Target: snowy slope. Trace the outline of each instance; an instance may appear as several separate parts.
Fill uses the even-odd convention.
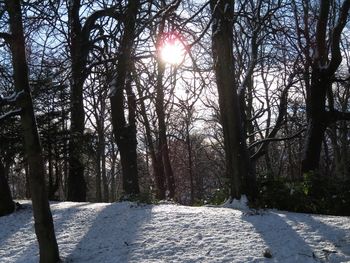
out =
[[[139,206],[133,203],[97,204],[63,202],[51,204],[61,256],[65,262],[93,263],[108,262],[114,263],[119,262],[231,262],[281,262],[285,263],[308,262],[350,262],[350,217],[321,216],[283,212],[270,210],[257,214],[221,207],[188,207],[170,204]],[[16,262],[29,263],[38,261],[38,250],[34,234],[32,216],[29,202],[27,202],[24,209],[6,217],[0,218],[0,263]],[[271,250],[272,258],[265,258],[263,254],[266,249]]]

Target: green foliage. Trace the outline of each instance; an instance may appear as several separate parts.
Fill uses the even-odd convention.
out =
[[[350,215],[350,180],[346,181],[327,177],[312,173],[304,174],[302,179],[298,181],[293,181],[282,178],[271,178],[266,176],[258,179],[259,193],[257,200],[254,204],[255,207],[264,208],[273,208],[297,212],[319,213],[323,214],[346,215]]]
[[[120,199],[120,201],[126,201],[135,202],[139,204],[157,204],[158,202],[159,201],[155,199],[151,192],[142,192],[136,195],[123,195]]]
[[[198,207],[208,204],[208,201],[203,199],[198,199],[196,197],[192,205],[193,206],[198,206]]]
[[[229,195],[229,192],[227,188],[218,188],[220,189],[216,189],[212,195],[207,199],[209,200],[204,201],[204,203],[214,205],[218,205],[222,204],[226,200]]]

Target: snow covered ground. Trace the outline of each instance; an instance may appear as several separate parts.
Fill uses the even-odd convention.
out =
[[[96,204],[84,203],[61,202],[51,204],[61,256],[64,262],[95,263],[108,262],[112,263],[137,262],[234,262],[280,262],[284,263],[333,262],[350,262],[350,217],[341,217],[300,214],[270,210],[258,213],[253,213],[222,207],[187,207],[173,204],[149,205],[139,205],[127,202],[110,204],[100,203]],[[38,261],[38,249],[33,228],[33,221],[29,202],[25,202],[25,208],[11,215],[0,218],[0,263],[16,262],[29,263]],[[272,258],[266,258],[267,254],[272,253]]]

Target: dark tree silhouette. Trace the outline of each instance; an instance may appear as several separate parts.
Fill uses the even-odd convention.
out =
[[[28,68],[26,58],[26,54],[24,34],[23,30],[21,5],[19,0],[9,0],[5,2],[7,11],[9,15],[9,25],[11,33],[8,35],[7,40],[11,48],[14,79],[14,83],[18,105],[21,109],[21,123],[23,130],[24,141],[29,167],[29,178],[33,208],[36,235],[39,243],[40,257],[40,263],[46,263],[59,262],[59,254],[58,247],[55,235],[53,222],[48,200],[45,183],[45,171],[40,141],[33,108],[31,93],[28,77]]]

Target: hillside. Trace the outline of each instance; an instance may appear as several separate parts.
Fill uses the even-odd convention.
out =
[[[64,262],[90,263],[103,262],[202,262],[279,262],[289,263],[302,262],[350,262],[350,217],[342,217],[301,214],[270,210],[256,213],[221,207],[188,207],[172,204],[148,205],[139,205],[127,202],[110,204],[102,203],[82,203],[60,202],[51,204],[61,256]],[[0,258],[2,263],[18,262],[23,263],[38,262],[38,250],[34,233],[30,202],[23,202],[24,208],[11,215],[0,218]],[[263,256],[267,254],[272,254],[272,259]]]

